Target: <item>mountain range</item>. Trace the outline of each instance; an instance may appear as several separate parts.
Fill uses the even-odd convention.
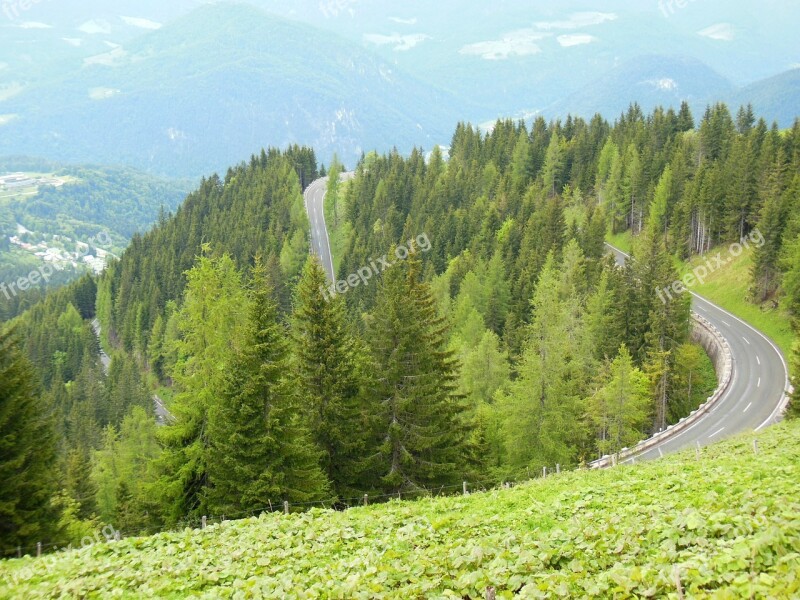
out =
[[[688,100],[697,113],[713,102],[754,103],[756,112],[786,128],[800,112],[800,61],[790,24],[800,18],[800,8],[769,0],[757,7],[742,2],[732,7],[714,0],[680,6],[669,1],[636,7],[614,0],[593,11],[572,0],[553,7],[540,2],[504,1],[498,9],[481,3],[447,0],[434,6],[415,0],[396,6],[382,0],[301,0],[290,5],[269,0],[254,0],[251,4],[178,1],[171,3],[90,0],[79,5],[46,1],[23,10],[20,4],[5,3],[0,25],[0,155],[32,155],[60,161],[124,164],[159,174],[195,177],[245,159],[265,145],[311,144],[326,163],[335,151],[346,164],[353,164],[364,151],[447,145],[455,122],[491,123],[498,117],[528,118],[540,114],[548,119],[599,113],[612,120],[634,100],[647,110]]]

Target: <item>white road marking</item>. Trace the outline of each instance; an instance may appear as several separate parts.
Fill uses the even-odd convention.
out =
[[[708,436],[709,439],[713,437],[722,432],[725,428],[726,427],[721,427],[721,428]]]
[[[663,452],[661,446],[658,446],[658,449],[660,457],[663,457]]]
[[[745,337],[743,335],[743,339],[749,346],[750,344],[749,340]]]
[[[760,357],[758,356],[756,356],[757,361],[758,365],[761,365]]]
[[[752,402],[750,402],[744,410],[743,412],[745,413],[749,410],[752,405]]]
[[[723,320],[721,321],[725,326],[730,327],[732,326],[727,322]]]

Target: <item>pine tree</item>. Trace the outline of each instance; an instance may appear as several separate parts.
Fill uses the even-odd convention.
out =
[[[313,439],[323,453],[322,466],[336,493],[343,498],[352,495],[358,488],[368,433],[368,422],[365,408],[361,374],[364,357],[360,356],[355,341],[346,324],[343,299],[340,295],[326,299],[323,292],[327,282],[325,273],[318,259],[312,256],[308,259],[296,291],[295,309],[292,320],[292,334],[294,350],[294,368],[297,373],[297,392],[300,406],[308,418]]]
[[[615,453],[636,443],[641,437],[647,421],[650,398],[649,382],[647,376],[634,366],[632,357],[623,343],[619,349],[617,357],[610,364],[607,375],[602,379],[602,385],[588,401],[588,416],[597,436],[597,446],[601,455]]]
[[[550,142],[548,147],[542,172],[544,190],[551,196],[556,195],[560,190],[559,185],[561,182],[562,172],[564,168],[565,162],[564,150],[561,138],[557,131],[554,131],[551,136]]]
[[[372,458],[372,465],[384,491],[394,493],[398,491],[450,484],[460,481],[465,471],[465,457],[469,454],[464,430],[462,401],[454,392],[457,368],[451,353],[446,350],[447,328],[443,319],[437,315],[433,298],[427,285],[419,282],[419,260],[414,257],[384,273],[368,332],[374,359],[376,376],[374,402],[379,414],[379,446]]]
[[[49,410],[40,399],[35,383],[33,368],[23,355],[11,332],[3,330],[0,334],[0,482],[0,547],[7,548],[46,540],[55,529],[57,519],[50,502],[56,490],[55,469],[55,440]]]
[[[209,412],[217,402],[225,387],[225,379],[230,370],[233,358],[243,345],[243,331],[249,308],[249,301],[244,292],[240,275],[230,257],[212,258],[205,255],[198,258],[194,268],[187,272],[187,285],[183,304],[178,319],[183,336],[177,343],[179,358],[175,368],[175,381],[177,390],[170,409],[176,421],[158,431],[166,450],[160,460],[161,479],[156,487],[163,497],[162,503],[167,521],[174,522],[185,517],[203,514],[208,483],[209,445]]]
[[[258,258],[251,279],[248,323],[244,335],[244,342],[237,350],[226,378],[222,394],[210,408],[207,429],[209,448],[207,470],[210,485],[207,493],[209,510],[215,514],[232,514],[263,509],[273,500],[302,502],[324,498],[327,493],[327,481],[318,464],[319,454],[301,418],[296,414],[298,407],[292,396],[291,382],[286,378],[289,365],[285,329],[278,321],[277,308],[264,264]]]
[[[65,489],[79,505],[77,516],[81,519],[90,519],[97,511],[96,501],[97,489],[91,476],[91,461],[89,448],[79,444],[68,452],[65,463]]]
[[[464,355],[460,385],[461,389],[468,401],[468,407],[478,407],[482,404],[492,402],[495,392],[508,381],[510,372],[507,353],[502,350],[500,339],[493,331],[485,330],[476,345],[471,339],[468,343],[470,350]]]
[[[770,186],[773,192],[765,200],[758,225],[758,229],[763,237],[763,244],[755,248],[751,273],[752,281],[751,292],[757,302],[762,302],[772,296],[777,290],[781,274],[779,265],[784,239],[783,233],[790,216],[787,209],[791,206],[793,199],[800,197],[800,176],[795,177],[791,187],[783,193],[779,192],[778,173],[773,173],[769,178],[772,182]]]
[[[648,229],[640,241],[636,258],[634,270],[638,288],[632,308],[643,318],[644,328],[639,334],[643,344],[639,350],[639,358],[645,365],[644,369],[651,379],[653,397],[654,431],[660,431],[666,427],[669,408],[668,395],[674,362],[674,350],[684,343],[688,336],[691,295],[685,293],[673,298],[663,291],[679,278],[664,244],[663,236]]]
[[[590,337],[595,359],[600,360],[611,360],[624,338],[624,323],[625,317],[624,306],[619,290],[618,276],[613,267],[603,269],[597,288],[588,298],[586,304],[586,321],[587,333]]]
[[[508,458],[512,467],[519,470],[529,466],[539,469],[544,465],[568,464],[574,461],[576,450],[582,436],[578,423],[580,418],[579,399],[583,393],[578,380],[573,378],[580,360],[572,356],[573,349],[565,341],[570,339],[570,330],[580,337],[572,308],[560,299],[561,278],[551,252],[540,274],[532,302],[533,318],[528,334],[528,341],[516,369],[517,377],[509,386],[508,391],[498,394],[498,406],[504,416],[504,426]]]

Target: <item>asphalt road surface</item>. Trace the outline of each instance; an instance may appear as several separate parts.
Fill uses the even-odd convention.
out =
[[[730,387],[709,412],[693,425],[627,461],[656,458],[689,447],[704,446],[741,432],[754,430],[758,431],[778,421],[784,395],[789,386],[787,364],[777,346],[763,334],[730,313],[698,295],[692,293],[693,298],[692,309],[718,329],[729,344],[732,356],[732,379]],[[618,263],[624,263],[628,256],[610,245]]]
[[[304,193],[305,204],[311,227],[312,249],[315,254],[320,257],[323,266],[330,282],[335,280],[333,261],[323,207],[325,196],[327,192],[328,176],[316,180],[308,186]],[[346,172],[341,175],[340,180],[349,180],[354,176],[354,172]]]
[[[779,421],[785,393],[789,390],[788,370],[785,360],[777,346],[763,334],[730,313],[696,294],[692,294],[694,311],[716,327],[729,344],[732,357],[732,379],[729,388],[709,412],[691,426],[667,438],[659,444],[630,458],[627,462],[655,458],[690,447],[704,446],[741,432],[762,429]],[[306,208],[311,224],[312,249],[320,258],[331,282],[335,276],[323,208],[328,178],[321,178],[312,183],[304,193]],[[619,250],[610,246],[619,264],[624,264],[628,256]],[[353,173],[343,173],[342,178],[352,178]]]

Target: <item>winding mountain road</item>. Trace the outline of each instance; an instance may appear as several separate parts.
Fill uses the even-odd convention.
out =
[[[671,435],[665,433],[659,443],[648,445],[647,449],[626,458],[625,462],[652,459],[690,447],[704,446],[741,432],[753,430],[758,431],[780,420],[790,389],[787,363],[777,346],[762,333],[727,311],[692,292],[693,300],[692,309],[717,329],[729,344],[732,360],[732,378],[729,386],[709,411],[691,425]],[[328,178],[321,178],[312,183],[304,193],[306,209],[311,223],[312,249],[321,259],[331,282],[335,275],[323,207]],[[618,249],[609,246],[619,264],[623,264],[630,257]],[[353,178],[354,173],[343,173],[342,178]]]
[[[694,424],[625,461],[630,462],[655,458],[690,447],[704,446],[735,434],[752,430],[758,431],[780,420],[790,386],[786,361],[777,346],[763,334],[734,315],[693,292],[692,310],[712,324],[728,342],[732,358],[732,379],[729,387],[709,411]],[[630,257],[618,249],[609,246],[619,264],[623,263]]]
[[[336,277],[324,212],[324,200],[327,193],[328,177],[324,177],[314,181],[306,188],[304,195],[305,207],[310,221],[312,249],[315,254],[320,257],[323,266],[328,276],[329,281],[333,282]],[[343,172],[340,177],[340,181],[350,180],[355,176],[355,172]]]

